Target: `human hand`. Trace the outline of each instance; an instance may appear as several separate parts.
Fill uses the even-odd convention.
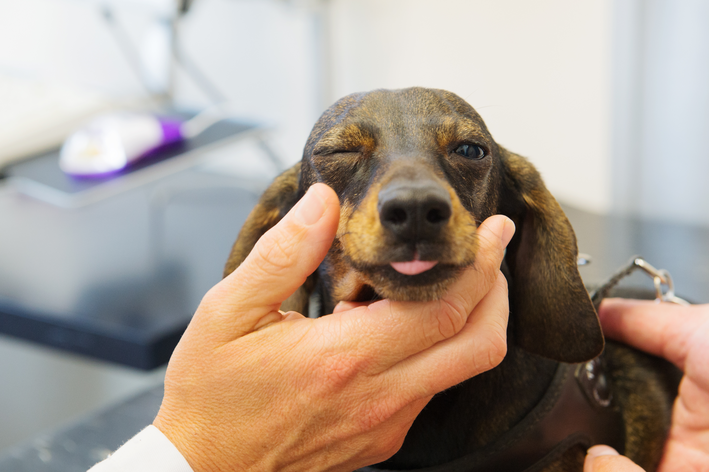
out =
[[[583,472],[644,472],[643,469],[626,457],[621,455],[614,449],[608,446],[602,445],[598,445],[590,448],[585,459]]]
[[[673,363],[685,373],[679,387],[679,393],[673,407],[671,426],[658,472],[683,471],[709,471],[709,369],[707,365],[709,358],[709,305],[682,306],[666,303],[659,304],[651,301],[608,299],[602,302],[599,312],[605,335],[651,354],[664,358]],[[587,471],[617,470],[594,467]],[[602,459],[610,461],[620,459]]]
[[[416,416],[434,394],[496,366],[506,354],[506,329],[508,313],[506,281],[499,270],[504,250],[515,228],[509,219],[499,216],[489,218],[478,229],[479,250],[474,268],[466,270],[441,300],[423,303],[380,301],[364,306],[340,307],[335,314],[312,320],[295,313],[280,314],[277,308],[315,270],[328,251],[338,225],[339,207],[335,193],[328,187],[317,183],[281,222],[263,236],[241,266],[207,293],[170,360],[165,381],[165,397],[154,423],[182,453],[195,471],[350,470],[386,459],[397,451]]]

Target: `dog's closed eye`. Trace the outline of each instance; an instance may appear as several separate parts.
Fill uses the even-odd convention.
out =
[[[376,131],[365,125],[357,123],[352,123],[340,127],[336,127],[332,130],[324,135],[315,147],[313,151],[313,156],[319,156],[343,153],[360,153],[374,148],[376,144]]]
[[[315,150],[313,154],[315,156],[329,156],[339,154],[360,154],[363,150],[361,146],[358,146],[353,148],[339,147],[320,147]]]

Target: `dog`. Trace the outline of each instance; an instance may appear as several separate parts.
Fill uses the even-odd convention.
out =
[[[500,366],[435,396],[415,420],[400,450],[390,459],[365,470],[485,471],[500,470],[581,471],[586,449],[597,442],[612,445],[650,472],[657,466],[669,425],[671,407],[677,384],[662,374],[662,361],[617,344],[605,343],[599,320],[577,269],[577,243],[572,227],[535,168],[524,158],[496,144],[477,111],[457,95],[443,90],[410,88],[350,94],[329,107],[315,124],[305,146],[302,161],[280,175],[265,192],[241,229],[225,267],[225,276],[239,266],[261,235],[277,223],[315,182],[324,182],[335,190],[341,202],[341,217],[334,243],[320,267],[280,308],[317,316],[328,315],[339,301],[439,299],[464,268],[475,264],[477,225],[493,214],[510,216],[518,229],[506,251],[502,270],[508,279],[510,311],[507,354]]]

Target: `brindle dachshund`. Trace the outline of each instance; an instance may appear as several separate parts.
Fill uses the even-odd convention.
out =
[[[400,451],[376,468],[388,470],[581,470],[586,448],[597,442],[610,443],[650,472],[657,466],[669,423],[675,385],[664,378],[657,360],[620,345],[608,343],[603,356],[588,364],[604,350],[604,339],[597,316],[577,269],[577,247],[574,232],[557,202],[546,189],[536,169],[525,159],[496,144],[479,115],[468,103],[450,92],[419,88],[389,91],[383,90],[350,95],[333,104],[316,123],[307,142],[302,161],[280,175],[266,191],[241,230],[225,268],[225,275],[235,270],[263,233],[276,224],[314,182],[325,182],[337,192],[342,206],[337,236],[323,264],[281,308],[318,316],[331,313],[338,300],[365,301],[383,298],[398,300],[431,300],[440,297],[464,268],[474,264],[477,245],[476,225],[493,214],[507,214],[518,228],[508,247],[503,268],[509,283],[510,314],[507,357],[498,367],[435,396],[413,424]],[[586,398],[571,391],[586,391]]]

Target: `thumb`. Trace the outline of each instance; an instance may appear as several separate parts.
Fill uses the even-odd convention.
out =
[[[281,221],[262,236],[242,264],[233,272],[210,290],[203,300],[195,316],[205,318],[224,343],[253,331],[257,327],[282,318],[278,311],[281,303],[296,291],[315,270],[325,257],[333,241],[339,218],[339,204],[337,196],[331,188],[323,184],[314,184]]]
[[[626,457],[621,455],[611,447],[603,445],[598,445],[590,448],[585,459],[583,472],[644,472],[644,470]]]

